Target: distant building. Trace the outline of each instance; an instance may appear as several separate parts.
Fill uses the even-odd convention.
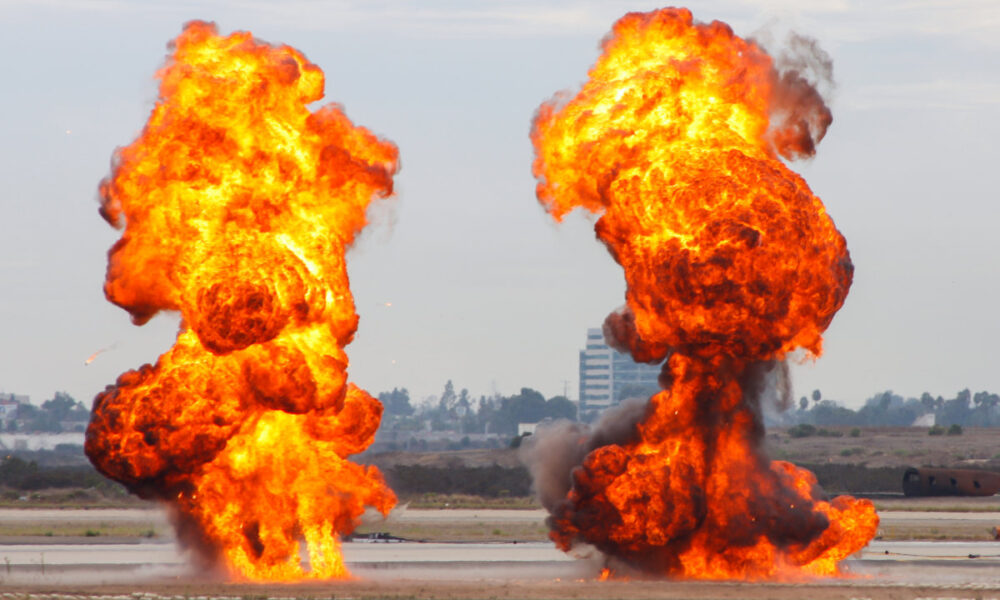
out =
[[[659,389],[658,380],[661,366],[637,363],[630,356],[619,352],[611,348],[605,343],[602,330],[598,328],[588,328],[586,346],[579,354],[579,392],[580,404],[579,409],[582,420],[587,415],[593,415],[622,401],[624,393],[642,388],[652,391]]]
[[[9,393],[0,393],[0,423],[5,431],[10,422],[16,420],[18,415],[18,409],[20,404],[29,404],[29,396],[25,395],[20,395]]]
[[[540,422],[532,423],[518,423],[517,428],[517,436],[531,435],[535,434],[539,425],[552,423],[552,419],[546,418]]]
[[[0,422],[4,425],[17,418],[19,403],[15,401],[5,400],[0,400]]]

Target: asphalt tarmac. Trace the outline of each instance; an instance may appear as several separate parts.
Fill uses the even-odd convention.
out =
[[[498,543],[437,543],[353,541],[343,543],[345,561],[356,578],[369,580],[442,582],[451,580],[497,582],[508,580],[547,582],[596,578],[603,564],[599,554],[583,549],[571,555],[557,550],[550,542]],[[21,586],[78,585],[167,584],[205,577],[191,566],[185,553],[171,540],[141,538],[127,543],[0,543],[0,584]],[[1000,590],[1000,542],[908,541],[874,541],[867,548],[844,563],[848,582],[852,578],[872,584],[898,585],[965,586]],[[56,522],[68,519],[98,523],[113,521],[166,523],[161,512],[154,510],[44,510],[30,511],[1,509],[0,521],[13,519]],[[544,519],[544,511],[449,510],[413,510],[397,513],[391,518],[422,521],[446,520],[531,521]],[[959,521],[987,526],[1000,522],[998,513],[880,512],[883,522],[939,523],[944,528]]]

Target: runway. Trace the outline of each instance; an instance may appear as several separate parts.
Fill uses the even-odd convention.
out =
[[[566,582],[594,581],[604,563],[598,553],[584,549],[569,555],[557,550],[552,543],[538,541],[515,543],[373,542],[353,541],[342,544],[346,563],[356,577],[373,585],[443,585],[480,583],[488,589],[499,585],[548,586]],[[219,583],[223,579],[207,577],[191,565],[186,554],[170,539],[135,539],[123,544],[77,539],[75,543],[0,543],[0,585],[25,590],[88,586],[100,589],[109,586],[177,586],[199,581]],[[1000,541],[876,541],[844,563],[847,578],[823,580],[823,585],[835,586],[850,585],[902,587],[927,586],[997,591],[988,597],[1000,597]],[[26,511],[0,510],[0,521],[16,519],[55,523],[71,518],[76,522],[106,523],[110,521],[166,524],[162,513],[156,510]],[[542,521],[543,511],[485,511],[411,510],[397,513],[391,518],[409,521],[480,520],[491,522]],[[957,523],[984,528],[1000,522],[1000,513],[911,513],[903,511],[881,513],[883,524],[938,523],[945,528]]]
[[[582,552],[575,556],[563,553],[547,542],[514,543],[420,543],[348,542],[343,544],[345,559],[352,573],[362,578],[440,581],[455,577],[461,571],[462,578],[495,581],[514,574],[520,580],[578,579],[596,577],[601,567],[600,557],[593,553]],[[147,543],[129,544],[33,544],[0,546],[0,578],[7,584],[119,584],[143,581],[151,583],[176,581],[195,573],[184,553],[173,543]],[[1000,543],[980,542],[875,542],[845,564],[848,573],[885,582],[929,585],[963,583],[1000,587]]]

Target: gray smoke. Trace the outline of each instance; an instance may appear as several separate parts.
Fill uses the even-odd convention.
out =
[[[534,490],[542,506],[551,513],[556,504],[564,500],[572,485],[572,472],[592,450],[602,446],[614,444],[625,444],[638,439],[637,424],[645,418],[649,400],[631,399],[604,412],[597,422],[592,425],[561,420],[539,427],[535,434],[526,438],[519,451],[519,458],[527,467],[532,477]]]
[[[551,514],[559,503],[564,501],[573,484],[573,471],[582,464],[589,453],[599,447],[610,445],[626,445],[639,439],[637,425],[647,417],[649,400],[634,398],[606,410],[593,425],[561,420],[539,426],[535,434],[526,438],[519,451],[519,458],[531,474],[535,493],[542,506]],[[792,395],[788,366],[785,361],[759,361],[748,366],[739,379],[744,395],[744,401],[757,414],[759,427],[763,428],[762,411],[774,410],[781,413],[791,405]]]
[[[770,126],[766,137],[776,152],[788,159],[810,157],[814,155],[816,146],[823,138],[833,119],[827,101],[835,86],[832,59],[819,45],[817,40],[792,32],[788,36],[778,51],[768,50],[774,60],[774,71],[772,75],[772,96],[770,100]]]

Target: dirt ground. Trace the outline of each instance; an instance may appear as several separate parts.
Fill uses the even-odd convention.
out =
[[[961,435],[928,435],[928,428],[912,427],[876,428],[860,427],[857,438],[851,436],[852,427],[826,426],[825,430],[842,435],[837,437],[815,435],[797,439],[789,435],[787,429],[769,429],[767,435],[766,447],[772,458],[807,464],[863,464],[869,467],[942,466],[969,468],[982,468],[1000,471],[1000,435],[995,428],[966,428]]]

